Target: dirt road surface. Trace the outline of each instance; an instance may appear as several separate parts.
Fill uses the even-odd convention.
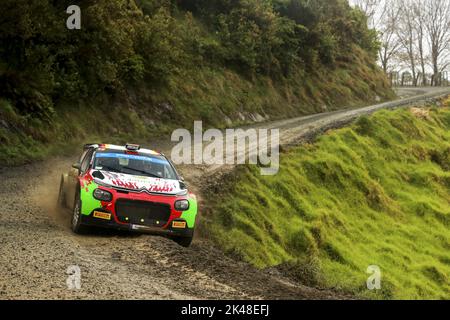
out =
[[[68,214],[56,209],[55,205],[59,184],[60,174],[68,169],[75,160],[75,156],[66,158],[55,158],[15,168],[0,168],[0,299],[335,299],[350,298],[335,292],[306,287],[291,280],[274,270],[258,270],[249,265],[226,256],[206,239],[196,239],[190,249],[182,248],[170,240],[160,237],[99,230],[84,236],[75,235],[70,231]],[[319,132],[336,123],[345,122],[361,114],[366,114],[382,108],[389,108],[430,98],[439,94],[450,93],[450,89],[445,91],[409,89],[398,92],[404,99],[397,102],[359,109],[322,114],[251,126],[259,128],[280,128],[282,145],[296,143],[312,132]],[[194,190],[202,193],[198,181],[206,181],[223,168],[215,166],[203,167],[182,166],[181,171]],[[72,266],[80,267],[81,274],[81,290],[71,290],[67,287],[68,269]],[[162,149],[168,151],[172,144],[168,141],[162,144]]]

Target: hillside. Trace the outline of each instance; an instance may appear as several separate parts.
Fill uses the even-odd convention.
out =
[[[282,154],[279,174],[274,176],[261,176],[256,166],[240,167],[206,198],[215,200],[204,217],[207,221],[203,232],[231,255],[252,263],[259,268],[277,267],[305,284],[349,292],[367,298],[412,299],[448,299],[450,290],[449,220],[450,214],[450,100],[446,100],[446,107],[438,108],[431,106],[425,109],[402,109],[394,111],[381,111],[370,117],[362,117],[350,127],[332,131],[320,137],[315,143],[289,149]],[[366,289],[367,269],[371,264],[379,266],[382,273],[382,288],[378,291],[370,291]]]
[[[0,3],[0,11],[9,13],[0,20],[0,160],[3,165],[17,164],[43,158],[50,153],[59,153],[71,148],[71,144],[98,138],[114,142],[145,139],[164,134],[177,127],[191,127],[193,120],[202,119],[206,126],[222,127],[357,106],[393,97],[383,74],[375,64],[377,43],[374,33],[367,29],[364,15],[348,6],[345,0],[298,0],[276,1],[244,0],[192,0],[188,1],[152,0],[129,1],[121,0],[79,1],[82,17],[82,30],[67,30],[66,25],[66,9],[72,1],[26,0],[5,0]]]

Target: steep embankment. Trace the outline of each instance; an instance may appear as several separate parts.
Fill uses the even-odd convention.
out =
[[[225,191],[207,198],[214,200],[208,214],[203,217],[208,220],[205,230],[224,250],[259,267],[277,267],[289,272],[301,282],[355,293],[365,297],[378,298],[449,298],[450,286],[450,219],[450,99],[444,108],[404,109],[393,111],[381,111],[370,117],[363,117],[350,127],[332,131],[319,138],[316,143],[291,149],[282,154],[279,175],[266,177],[260,176],[258,168],[251,166],[241,168],[231,176],[220,189]],[[371,264],[379,266],[382,273],[382,288],[378,291],[370,291],[366,289],[367,269]]]
[[[279,119],[339,109],[339,107],[353,107],[367,105],[373,102],[391,99],[394,95],[375,66],[359,62],[349,64],[328,74],[319,74],[293,82],[274,84],[270,78],[264,77],[251,81],[241,77],[233,71],[205,69],[189,78],[176,79],[178,85],[164,93],[160,92],[152,94],[141,89],[139,99],[153,99],[159,102],[154,105],[128,97],[116,102],[111,106],[105,106],[104,102],[94,103],[82,102],[77,106],[64,108],[52,117],[51,121],[43,120],[19,113],[8,100],[0,100],[0,162],[6,165],[17,164],[42,158],[56,150],[70,150],[74,144],[91,139],[106,139],[123,143],[128,139],[136,141],[164,134],[178,127],[190,128],[195,120],[202,120],[209,126],[220,127],[241,125],[246,123]],[[365,77],[371,78],[366,80],[359,80]],[[74,143],[67,147],[68,142]]]
[[[113,0],[81,5],[82,30],[67,30],[66,25],[68,1],[20,1],[4,0],[0,8],[10,18],[0,21],[0,162],[4,165],[18,164],[42,158],[56,150],[59,154],[68,143],[99,139],[114,142],[134,141],[165,133],[177,127],[191,128],[193,120],[203,119],[205,126],[222,127],[257,121],[282,118],[365,104],[394,97],[384,75],[375,64],[376,39],[372,31],[367,29],[365,17],[342,1],[273,1],[246,0],[230,2],[221,0],[207,1],[200,0],[177,2],[150,0],[133,1]]]

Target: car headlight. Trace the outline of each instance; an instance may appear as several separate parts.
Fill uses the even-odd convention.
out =
[[[94,198],[101,201],[110,202],[112,199],[112,195],[110,192],[100,189],[96,189],[93,194]]]
[[[187,200],[179,200],[174,203],[175,210],[180,211],[187,211],[189,208],[189,201]]]

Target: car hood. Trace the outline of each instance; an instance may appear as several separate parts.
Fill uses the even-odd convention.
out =
[[[95,181],[102,185],[131,190],[136,191],[146,191],[151,193],[172,194],[179,194],[184,192],[186,190],[181,189],[180,182],[176,180],[171,180],[159,178],[140,176],[97,170],[92,170],[91,175],[93,176]]]

